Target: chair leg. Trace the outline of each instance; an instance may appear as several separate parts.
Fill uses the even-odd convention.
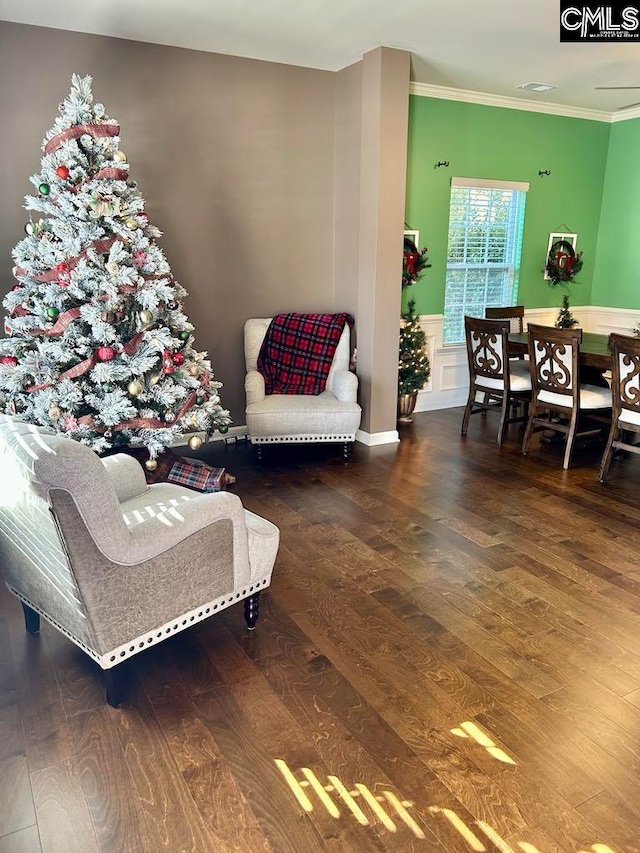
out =
[[[462,425],[461,430],[461,435],[466,435],[471,414],[472,409],[472,405],[475,399],[475,387],[472,385],[470,389],[466,408],[464,413]]]
[[[502,401],[500,413],[500,420],[498,430],[497,440],[498,446],[502,444],[507,424],[506,423],[509,404],[509,399],[506,394],[502,394]]]
[[[260,593],[257,592],[245,599],[244,606],[244,614],[248,630],[253,631],[255,628],[259,613],[259,601]]]
[[[573,409],[571,417],[569,431],[567,435],[565,452],[563,464],[563,469],[566,470],[570,468],[576,431],[579,412]]]
[[[263,448],[262,444],[259,443],[255,445],[256,449],[256,454],[257,462],[260,463],[263,461]]]
[[[614,422],[611,427],[606,447],[601,463],[599,474],[599,481],[604,484],[609,469],[613,454],[613,443],[618,432],[617,424]]]
[[[536,412],[536,407],[532,405],[529,410],[527,423],[524,435],[523,437],[522,452],[523,455],[527,455],[529,442],[533,431],[533,422],[534,416]]]
[[[21,602],[24,614],[26,631],[32,636],[40,632],[40,615],[30,607],[23,602]]]
[[[124,676],[121,665],[103,671],[106,691],[106,701],[111,707],[118,708],[122,704],[125,688],[125,683]]]
[[[343,442],[343,461],[348,462],[350,461],[352,445],[351,442]]]

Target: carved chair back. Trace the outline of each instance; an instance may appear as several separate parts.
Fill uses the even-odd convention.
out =
[[[534,400],[538,398],[547,403],[555,402],[568,408],[579,408],[580,383],[579,371],[580,346],[582,339],[582,329],[564,329],[528,324],[528,342]]]
[[[640,427],[640,339],[633,337],[612,333],[609,339],[612,356],[612,422],[608,440],[602,459],[599,476],[600,481],[604,482],[608,473],[614,450],[618,449],[640,455],[640,447],[633,442],[633,436]]]
[[[518,306],[490,307],[485,308],[485,319],[501,320],[505,319],[509,320],[509,332],[523,334],[523,328],[524,306],[519,304]]]
[[[617,423],[619,418],[625,419],[625,413],[633,413],[632,417],[627,417],[626,420],[633,423],[640,423],[640,339],[613,333],[610,336],[610,345],[612,353],[612,380],[613,422]]]
[[[483,386],[483,379],[491,380],[488,384],[495,388],[497,384],[503,383],[505,392],[509,392],[509,369],[508,346],[509,321],[505,319],[499,320],[491,320],[469,317],[465,317],[465,335],[471,384]]]

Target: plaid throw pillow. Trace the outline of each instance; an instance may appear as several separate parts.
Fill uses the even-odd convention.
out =
[[[337,346],[346,323],[353,328],[353,318],[348,313],[326,314],[311,314],[289,313],[275,316],[271,322],[262,344],[257,363],[258,370],[265,378],[265,390],[267,394],[300,394],[317,395],[324,391]]]

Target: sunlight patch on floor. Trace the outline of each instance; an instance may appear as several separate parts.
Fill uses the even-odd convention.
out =
[[[335,775],[327,775],[328,784],[324,784],[309,767],[302,767],[299,774],[304,778],[298,778],[283,759],[275,759],[276,765],[302,809],[309,814],[314,810],[312,795],[316,796],[320,804],[332,818],[337,819],[341,817],[340,805],[346,806],[347,811],[362,826],[382,825],[388,832],[395,833],[402,824],[409,828],[416,838],[425,840],[427,836],[408,811],[416,805],[389,790],[383,790],[381,794],[374,794],[370,788],[358,781],[350,789]],[[462,838],[469,849],[475,853],[486,853],[490,849],[495,849],[501,853],[547,853],[527,841],[514,841],[515,847],[500,836],[492,826],[483,820],[474,820],[474,830],[452,809],[433,805],[428,807],[428,812],[436,818],[446,820]],[[471,737],[487,749],[488,744],[476,737],[475,723],[463,723],[459,730],[462,734],[457,736]],[[595,843],[587,850],[580,850],[575,853],[618,853],[606,844]],[[484,741],[493,742],[478,729]]]
[[[516,766],[516,762],[506,752],[496,745],[478,725],[470,721],[465,721],[458,727],[452,729],[449,731],[457,737],[464,738],[472,738],[490,754],[499,761]]]

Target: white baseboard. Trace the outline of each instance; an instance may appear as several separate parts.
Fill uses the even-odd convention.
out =
[[[392,430],[374,433],[369,433],[359,429],[356,433],[356,441],[364,444],[368,446],[375,446],[387,444],[399,443],[400,440],[399,435],[397,430]]]
[[[419,391],[414,412],[423,412],[451,408],[465,405],[467,401],[468,391],[468,384],[467,387],[463,387],[452,389],[435,394],[429,393],[426,391]]]

